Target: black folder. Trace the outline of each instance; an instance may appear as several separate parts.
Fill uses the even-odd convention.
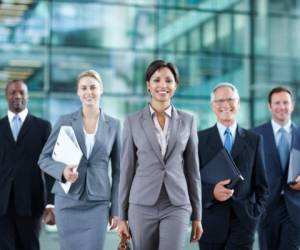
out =
[[[232,180],[231,181],[226,187],[232,189],[239,181],[243,181],[244,179],[236,165],[231,157],[224,148],[222,150],[218,152],[218,154],[207,163],[201,170],[201,178],[204,183],[212,184],[216,184],[221,181],[228,179]]]
[[[300,151],[294,148],[292,148],[290,154],[289,164],[288,169],[288,176],[287,183],[290,184],[295,184],[296,182],[295,183],[296,178],[300,175]]]

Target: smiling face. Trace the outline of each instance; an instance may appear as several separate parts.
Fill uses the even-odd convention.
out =
[[[167,67],[163,67],[156,70],[147,82],[147,87],[152,97],[152,102],[159,103],[170,103],[171,99],[174,94],[177,87],[177,83],[176,82],[173,74],[171,70]]]
[[[6,91],[6,97],[9,109],[11,111],[14,113],[18,113],[22,111],[27,107],[28,99],[28,91],[27,87],[25,83],[21,81],[16,81],[14,82],[9,84]]]
[[[240,101],[238,95],[234,92],[232,88],[225,86],[224,87],[220,87],[216,89],[214,93],[214,97],[212,101],[212,108],[216,116],[218,121],[222,124],[227,127],[231,126],[236,120],[236,115],[239,109],[240,105]]]
[[[78,83],[77,90],[77,94],[81,100],[82,106],[87,107],[94,107],[92,106],[98,107],[99,103],[100,97],[103,91],[101,87],[100,88],[100,83],[93,77],[89,76],[85,76],[80,79]]]
[[[290,94],[284,91],[281,92],[273,93],[271,97],[269,105],[269,109],[272,115],[273,120],[279,124],[283,126],[284,125],[291,119],[291,115],[294,109],[294,105]]]

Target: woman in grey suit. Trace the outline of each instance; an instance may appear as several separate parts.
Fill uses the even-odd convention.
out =
[[[77,94],[79,97],[82,105],[81,109],[73,113],[66,115],[60,117],[53,130],[40,156],[39,163],[41,169],[56,179],[52,191],[55,195],[55,212],[61,250],[99,250],[103,249],[106,230],[109,220],[111,228],[115,228],[117,224],[118,204],[118,195],[120,152],[120,125],[119,121],[105,114],[99,106],[100,97],[103,92],[102,80],[96,71],[90,70],[81,73],[78,77],[77,86]],[[81,160],[77,166],[65,164],[52,159],[52,155],[58,136],[60,130],[63,126],[67,126],[73,129],[80,148],[83,154]],[[68,182],[72,183],[68,192],[66,194],[60,183]],[[108,167],[111,160],[111,166],[112,184],[110,184]]]
[[[132,238],[133,250],[183,250],[189,223],[192,219],[192,229],[191,242],[199,241],[202,233],[201,216],[201,187],[197,148],[198,144],[196,127],[193,116],[175,108],[171,103],[171,99],[175,92],[179,81],[178,71],[173,64],[160,60],[156,60],[149,65],[145,77],[148,90],[151,96],[151,101],[142,111],[128,116],[124,123],[123,144],[121,159],[121,170],[119,192],[120,221],[118,227],[120,237]]]

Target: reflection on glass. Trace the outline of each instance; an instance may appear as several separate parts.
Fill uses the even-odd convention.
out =
[[[32,95],[34,112],[52,119],[64,110],[57,108],[62,104],[66,107],[76,105],[72,101],[78,72],[91,68],[97,70],[103,77],[105,90],[103,104],[109,110],[122,118],[129,112],[141,109],[148,100],[144,79],[144,72],[149,62],[156,58],[161,58],[174,62],[179,68],[181,81],[174,101],[182,103],[182,108],[192,111],[198,118],[199,126],[204,127],[214,121],[209,109],[209,94],[214,85],[222,81],[229,81],[237,85],[242,98],[244,114],[241,119],[246,126],[269,117],[256,111],[259,105],[254,105],[254,110],[250,110],[248,103],[259,102],[274,84],[287,84],[297,91],[300,80],[300,59],[299,7],[298,1],[271,1],[263,0],[257,1],[255,6],[251,0],[182,0],[156,1],[152,0],[104,1],[93,0],[89,1],[70,0],[56,1],[23,1],[18,4],[14,1],[6,0],[0,3],[0,85],[2,106],[0,112],[6,109],[3,89],[8,80],[19,78],[27,82]],[[254,121],[249,120],[250,112],[254,112]]]
[[[148,49],[152,49],[154,45],[154,23],[153,8],[134,7],[128,6],[109,5],[96,3],[70,3],[58,2],[53,4],[52,35],[52,41],[54,45],[65,46],[84,46],[105,49],[130,49],[135,48]]]

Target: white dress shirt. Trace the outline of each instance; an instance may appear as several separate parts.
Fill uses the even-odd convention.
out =
[[[12,121],[15,115],[18,115],[20,118],[23,126],[23,124],[26,118],[28,113],[28,109],[26,107],[24,110],[18,113],[17,114],[12,112],[13,111],[8,110],[7,114],[9,121],[9,123],[12,130]]]
[[[217,122],[217,126],[220,137],[223,145],[224,145],[225,139],[225,130],[228,128],[219,122]],[[235,123],[229,127],[228,127],[231,133],[232,137],[232,142],[234,143],[236,135],[237,126],[237,122],[233,122]]]
[[[172,108],[171,104],[165,111],[164,109],[165,121],[164,128],[162,129],[158,121],[157,116],[154,109],[153,109],[150,104],[149,107],[152,119],[154,123],[155,128],[155,132],[161,151],[163,158],[165,155],[166,151],[170,134],[169,124],[172,117]]]
[[[291,147],[292,135],[291,120],[289,120],[287,124],[284,126],[283,127],[277,123],[272,119],[271,122],[273,130],[273,133],[275,138],[276,146],[278,146],[279,141],[281,134],[279,131],[281,127],[282,128],[285,129],[287,133],[287,139],[290,149]]]
[[[93,149],[95,142],[95,136],[97,132],[99,120],[99,117],[98,120],[96,124],[96,127],[94,133],[87,133],[85,129],[83,128],[85,136],[85,143],[87,156],[88,159]]]

